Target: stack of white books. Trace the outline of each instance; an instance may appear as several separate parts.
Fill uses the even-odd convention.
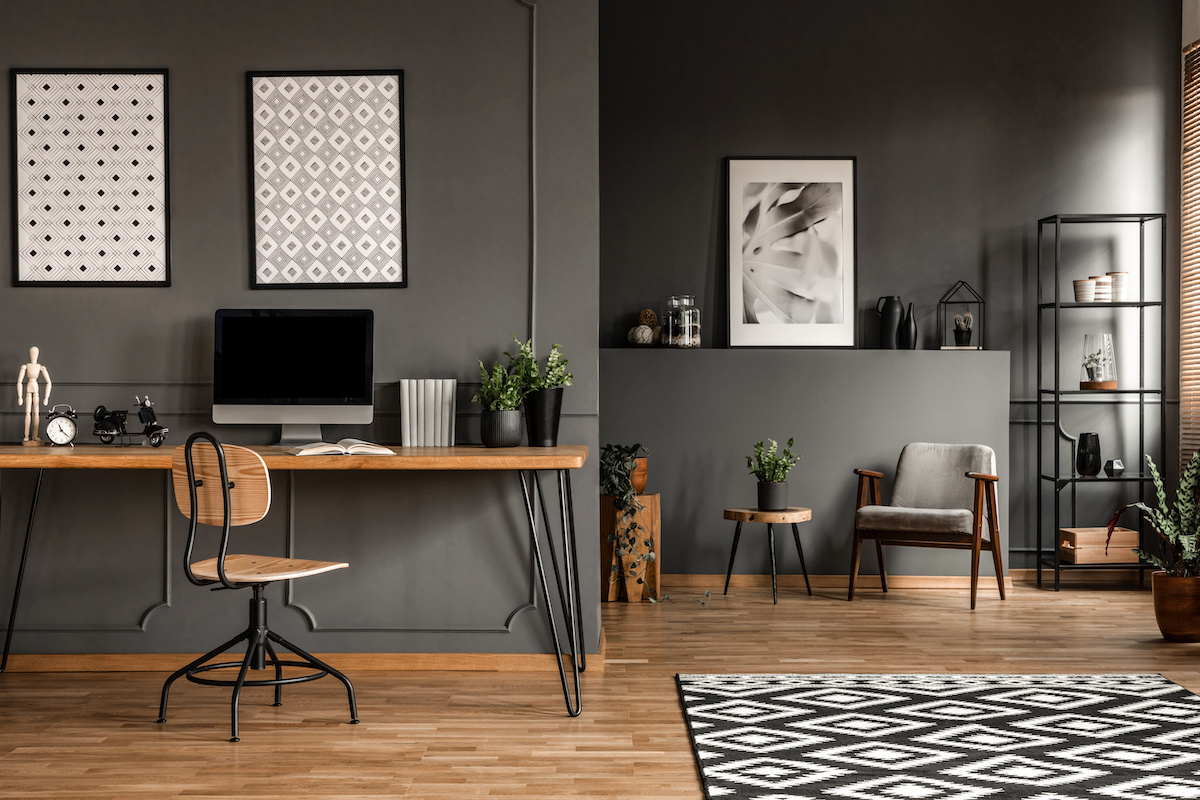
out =
[[[455,446],[456,395],[457,379],[401,379],[400,384],[401,428],[402,447]]]

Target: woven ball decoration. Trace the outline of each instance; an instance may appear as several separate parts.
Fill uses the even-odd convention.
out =
[[[653,330],[650,326],[644,325],[639,325],[632,328],[628,334],[628,340],[630,344],[637,346],[647,346],[653,344],[654,335]]]
[[[638,312],[637,321],[639,326],[646,326],[653,327],[657,322],[657,317],[654,311],[650,309],[644,309]]]

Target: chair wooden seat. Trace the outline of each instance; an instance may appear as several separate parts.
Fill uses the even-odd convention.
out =
[[[348,563],[284,558],[246,554],[229,554],[225,560],[225,573],[228,579],[236,583],[252,584],[285,580],[305,577],[348,567]],[[192,571],[198,577],[205,580],[218,581],[220,577],[218,571],[216,557],[192,564]]]

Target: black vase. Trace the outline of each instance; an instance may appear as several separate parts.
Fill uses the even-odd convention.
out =
[[[758,510],[769,511],[782,511],[788,509],[787,482],[773,482],[759,481],[758,486]]]
[[[1101,453],[1098,432],[1080,433],[1076,459],[1076,471],[1080,476],[1091,477],[1098,475],[1102,467]]]
[[[521,412],[517,410],[501,410],[497,411],[483,410],[481,420],[481,440],[485,447],[514,447],[521,445],[522,435]]]
[[[525,415],[529,446],[538,447],[557,447],[563,392],[562,386],[557,388],[538,390],[527,396],[525,403]]]
[[[877,299],[877,311],[880,315],[880,349],[898,349],[898,330],[900,326],[903,314],[903,305],[899,296],[884,296]]]
[[[899,324],[898,338],[898,345],[899,349],[916,349],[917,341],[917,327],[914,312],[914,304],[910,302],[906,316]]]

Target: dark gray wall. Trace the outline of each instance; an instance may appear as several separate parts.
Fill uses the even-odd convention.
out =
[[[647,491],[662,493],[662,538],[660,568],[664,574],[725,574],[735,524],[722,519],[723,508],[756,506],[756,480],[744,463],[757,440],[795,438],[794,454],[803,455],[788,477],[789,504],[813,509],[813,520],[800,526],[809,574],[847,574],[856,492],[855,467],[884,471],[884,500],[889,498],[899,452],[910,440],[987,444],[996,451],[1002,509],[1008,501],[1009,452],[1007,436],[1008,352],[967,353],[803,350],[785,352],[758,350],[657,351],[607,348],[601,352],[601,403],[604,437],[624,443],[642,442],[651,448]],[[888,554],[889,573],[914,575],[966,575],[970,559],[962,552],[893,547]],[[739,573],[770,573],[770,562],[763,525],[745,527],[734,570]],[[789,530],[778,530],[776,547],[780,573],[801,571]],[[873,550],[863,558],[863,574],[877,572]],[[1001,518],[1001,542],[1007,542],[1008,521]],[[707,386],[713,375],[720,376],[717,386]]]
[[[988,347],[1011,351],[1012,530],[1015,549],[1032,546],[1034,521],[1033,416],[1035,340],[1036,219],[1054,213],[1167,212],[1169,396],[1176,399],[1180,1],[918,0],[911,2],[768,0],[733,5],[711,2],[606,0],[601,9],[601,346],[620,347],[639,307],[660,308],[666,294],[695,292],[705,317],[705,348],[726,345],[726,192],[723,159],[728,156],[855,156],[857,160],[858,346],[871,347],[879,340],[875,299],[893,293],[915,304],[924,349],[935,346],[936,301],[956,280],[965,279],[985,296]],[[1111,232],[1096,232],[1075,249],[1074,277],[1130,267],[1129,256]],[[1076,380],[1080,328],[1072,331],[1063,381]],[[600,440],[609,441],[630,423],[605,411]],[[727,391],[723,374],[699,376],[696,392]],[[1136,444],[1122,438],[1108,453],[1136,463]],[[1069,418],[1071,432],[1096,429],[1092,414]],[[1171,405],[1167,451],[1174,453],[1176,407]],[[854,430],[844,430],[847,450],[863,444]],[[1110,320],[1093,317],[1079,324],[1110,329]],[[1127,361],[1123,380],[1136,379],[1136,366]],[[1033,566],[1023,553],[1013,566]],[[770,363],[783,367],[787,353]]]
[[[193,429],[208,428],[230,442],[267,443],[272,429],[214,426],[210,419],[212,311],[219,307],[367,307],[376,311],[376,423],[326,433],[399,441],[397,381],[402,377],[456,377],[461,381],[459,441],[477,440],[477,409],[469,406],[479,358],[490,361],[526,330],[528,317],[529,11],[513,0],[466,0],[454,3],[288,0],[223,0],[201,3],[66,0],[54,6],[52,26],[41,2],[6,2],[0,9],[0,67],[167,67],[170,71],[172,287],[163,289],[0,288],[0,362],[11,364],[13,381],[30,345],[37,344],[55,380],[53,399],[89,412],[97,404],[126,408],[135,393],[151,393],[176,445]],[[321,628],[387,628],[391,631],[306,633],[301,614],[276,607],[272,622],[304,646],[319,651],[416,651],[540,652],[550,648],[541,613],[521,612],[505,630],[508,614],[529,599],[531,574],[516,479],[510,475],[427,474],[356,476],[313,474],[295,478],[298,555],[348,560],[352,570],[297,585],[297,601],[311,609]],[[244,74],[248,70],[405,69],[409,289],[252,291],[249,286]],[[47,474],[21,618],[17,652],[192,651],[244,623],[244,596],[209,592],[184,583],[178,562],[185,528],[176,511],[171,516],[171,606],[153,612],[144,633],[135,628],[140,614],[163,596],[164,486],[159,474],[58,472]],[[598,275],[598,20],[595,0],[541,0],[539,7],[539,266],[537,319],[540,351],[562,342],[576,381],[567,393],[562,441],[597,446],[596,307]],[[0,531],[0,612],[6,617],[31,485],[31,475],[5,470]],[[580,541],[596,542],[595,461],[575,478]],[[598,640],[597,547],[581,551],[587,642],[593,651]],[[282,553],[285,526],[282,504],[237,546]],[[0,440],[19,441],[21,417],[14,402],[0,412]],[[0,252],[10,253],[12,231],[0,225]],[[279,474],[275,484],[281,500],[287,497],[288,476]],[[9,220],[9,196],[1,196],[0,219]],[[8,186],[8,159],[2,160],[0,185]]]

